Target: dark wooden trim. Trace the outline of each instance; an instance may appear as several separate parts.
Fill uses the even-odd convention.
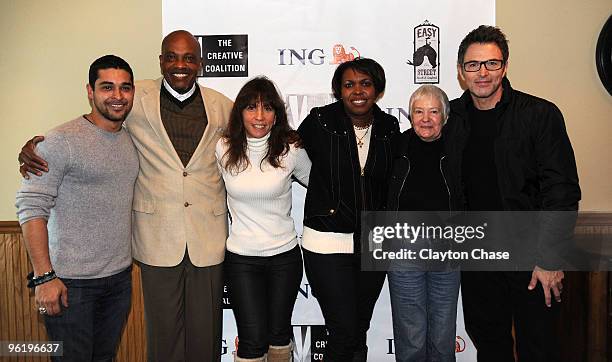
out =
[[[579,212],[576,224],[576,226],[612,226],[612,212]],[[17,221],[0,221],[0,234],[15,233],[21,233],[21,227]]]
[[[21,233],[21,228],[18,222],[19,221],[0,221],[0,234],[19,233]]]
[[[577,221],[576,226],[612,226],[612,212],[579,212]]]
[[[612,212],[590,212],[579,212],[576,224],[576,226],[612,226]],[[5,233],[17,233],[21,232],[21,228],[17,221],[0,221],[0,234]]]

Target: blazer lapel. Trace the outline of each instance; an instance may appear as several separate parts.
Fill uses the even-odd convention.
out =
[[[218,125],[219,123],[215,97],[206,97],[206,88],[205,88],[198,84],[200,88],[200,93],[203,99],[208,123],[204,133],[187,166],[189,167],[200,158],[202,154],[207,148],[211,141],[216,138],[215,136],[218,132]]]
[[[166,149],[167,153],[172,156],[177,165],[183,169],[183,165],[166,131],[161,119],[160,108],[160,92],[162,84],[161,77],[155,81],[156,86],[154,89],[150,89],[142,99],[142,104],[146,118],[157,135],[162,147]]]

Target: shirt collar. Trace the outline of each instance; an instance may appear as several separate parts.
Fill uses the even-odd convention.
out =
[[[192,96],[196,89],[196,85],[195,83],[189,91],[183,94],[181,94],[175,91],[164,78],[162,81],[164,88],[175,98],[181,102],[185,101],[186,100],[190,97]]]

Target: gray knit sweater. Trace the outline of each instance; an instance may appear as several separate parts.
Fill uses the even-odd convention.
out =
[[[49,252],[52,265],[58,276],[66,278],[88,279],[110,276],[123,270],[131,264],[131,210],[134,184],[139,168],[137,154],[130,137],[125,129],[115,132],[108,132],[95,126],[81,116],[50,131],[37,147],[37,153],[49,163],[49,172],[40,177],[33,176],[28,180],[24,179],[16,197],[17,215],[21,224],[36,218],[48,219]]]

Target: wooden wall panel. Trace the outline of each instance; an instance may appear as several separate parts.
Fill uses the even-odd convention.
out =
[[[34,294],[26,287],[25,276],[30,272],[31,268],[23,242],[20,228],[11,222],[0,222],[0,341],[46,341],[47,337],[43,320],[38,313],[34,300]],[[132,305],[122,336],[117,356],[117,361],[134,362],[146,362],[146,352],[144,320],[144,313],[140,280],[140,269],[135,262],[132,273],[133,282]],[[13,362],[32,361],[49,361],[49,358],[31,357],[0,357],[1,361]]]

